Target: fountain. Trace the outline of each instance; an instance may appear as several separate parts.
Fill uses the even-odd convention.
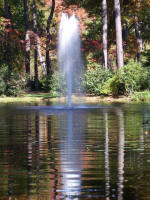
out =
[[[60,90],[64,95],[65,91],[67,95],[67,105],[68,107],[72,107],[72,95],[73,93],[80,94],[83,92],[82,86],[81,85],[83,77],[83,63],[81,57],[81,48],[80,35],[78,21],[78,20],[73,13],[73,15],[69,17],[68,15],[63,13],[61,19],[59,29],[58,51],[58,55],[59,75],[59,80]],[[64,82],[66,87],[63,86],[65,85],[61,83]]]
[[[81,53],[81,43],[79,27],[79,22],[77,18],[74,14],[70,16],[66,15],[68,14],[63,13],[61,17],[60,26],[59,24],[58,43],[58,58],[59,80],[59,89],[61,96],[65,94],[67,101],[67,103],[62,105],[60,102],[52,106],[25,106],[24,108],[31,110],[38,110],[45,113],[49,114],[54,113],[60,113],[65,111],[66,110],[88,109],[99,109],[104,108],[104,105],[100,106],[101,105],[85,105],[84,102],[84,98],[79,98],[84,96],[84,91],[83,85],[84,75],[84,68]],[[75,104],[73,103],[72,98],[73,94],[75,98]],[[106,109],[109,107],[105,105]]]

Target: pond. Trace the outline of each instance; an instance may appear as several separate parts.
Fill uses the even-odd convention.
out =
[[[86,200],[150,200],[150,109],[150,105],[115,104],[113,105],[102,105],[98,108],[84,109],[80,108],[76,109],[72,109],[52,110],[48,107],[30,110],[17,108],[17,106],[0,105],[0,199],[19,200],[48,200],[63,199],[68,200],[72,199],[77,200],[81,199]]]

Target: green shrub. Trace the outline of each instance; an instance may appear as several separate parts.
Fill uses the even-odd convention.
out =
[[[99,67],[98,65],[91,69],[88,69],[85,74],[85,88],[87,92],[88,93],[96,95],[98,95],[102,94],[102,89],[104,84],[108,79],[112,77],[112,72],[111,74],[110,70],[105,70],[101,67]]]
[[[124,87],[124,86],[120,81],[120,80],[116,78],[116,75],[113,76],[113,77],[107,80],[104,84],[102,89],[102,93],[108,95],[113,94],[111,95],[115,96],[119,94],[123,94],[125,90]]]
[[[5,81],[1,76],[0,79],[0,95],[3,95],[5,93],[7,86]]]
[[[8,77],[8,69],[7,65],[4,65],[4,64],[0,66],[0,95],[4,95],[7,87],[7,85],[6,81]]]
[[[28,81],[28,78],[20,75],[21,74],[18,74],[14,72],[13,72],[6,82],[7,87],[6,88],[5,95],[8,96],[17,96],[21,95],[25,92]]]
[[[112,78],[107,81],[104,85],[102,90],[104,94],[120,95],[121,94],[131,94],[136,91],[139,91],[148,87],[148,83],[147,81],[148,77],[148,73],[139,63],[135,62],[132,61],[117,71]]]
[[[46,92],[50,92],[54,95],[57,95],[59,90],[58,74],[58,72],[56,72],[51,75],[47,75],[43,76],[40,80],[40,86],[41,90],[45,91]]]
[[[6,65],[2,65],[0,68],[0,95],[13,96],[17,96],[23,94],[26,88],[27,82],[27,77],[23,76],[20,74],[16,72],[12,72],[10,75],[8,71],[8,66]]]
[[[52,81],[52,77],[50,75],[47,75],[43,76],[40,80],[40,88],[45,91],[48,92],[50,91],[52,86],[51,87]]]
[[[46,92],[50,92],[53,96],[57,96],[66,95],[67,89],[67,84],[65,78],[63,74],[59,75],[59,74],[57,71],[53,73],[52,76],[48,76],[48,75],[43,76],[40,80],[40,89]],[[76,80],[73,76],[72,81],[73,88],[72,86],[72,92],[76,92],[79,91],[80,93],[79,87],[77,87],[81,84]],[[81,88],[80,88],[81,90],[83,89]]]

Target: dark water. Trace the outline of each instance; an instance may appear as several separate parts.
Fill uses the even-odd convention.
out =
[[[27,111],[23,109],[15,109],[14,107],[0,106],[0,200],[10,199],[11,200],[45,200],[64,199],[68,200],[72,199],[77,200],[81,199],[88,200],[150,200],[150,105],[113,105],[92,109],[73,109],[51,110],[47,108],[43,109]]]

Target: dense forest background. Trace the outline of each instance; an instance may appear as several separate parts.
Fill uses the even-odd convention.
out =
[[[103,0],[99,1],[95,0],[82,0],[78,1],[72,0],[54,0],[50,1],[46,0],[2,0],[0,3],[0,95],[15,96],[20,95],[24,92],[35,91],[42,91],[49,92],[54,96],[58,95],[59,90],[58,85],[57,60],[57,50],[58,30],[60,19],[62,12],[67,12],[70,16],[73,12],[79,19],[82,44],[82,50],[84,59],[85,69],[85,75],[84,86],[88,94],[101,95],[109,95],[132,94],[136,91],[149,91],[150,87],[150,22],[150,0],[108,0],[110,1]]]

